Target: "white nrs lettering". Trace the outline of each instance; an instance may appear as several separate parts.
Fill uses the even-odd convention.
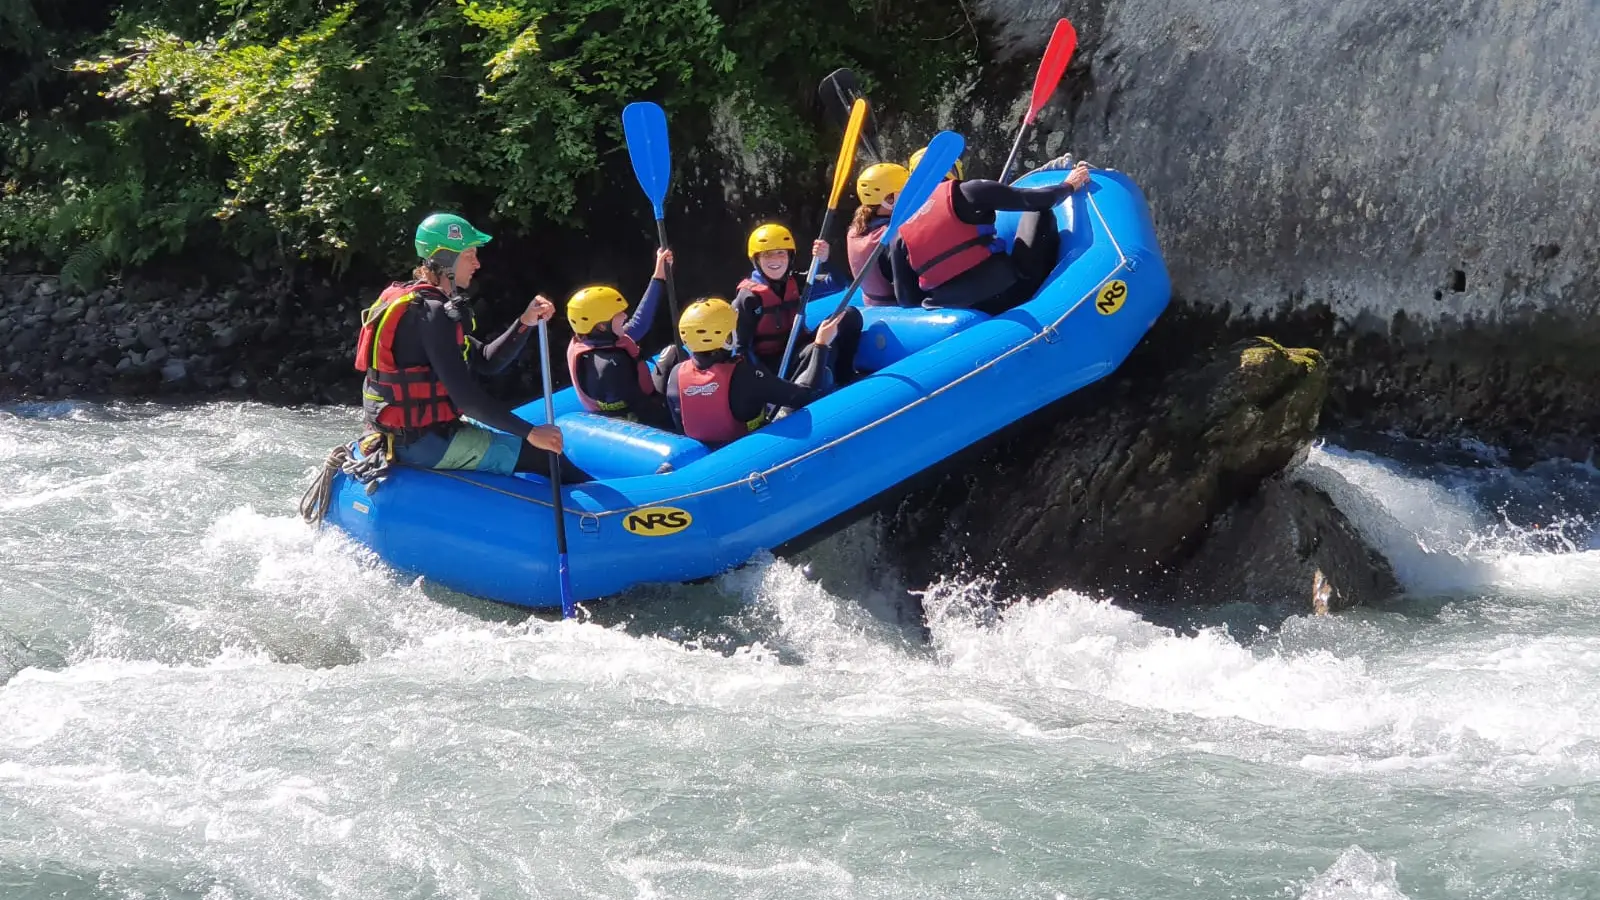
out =
[[[704,385],[692,385],[684,388],[684,393],[689,396],[713,396],[719,389],[720,385],[716,382],[712,382]]]

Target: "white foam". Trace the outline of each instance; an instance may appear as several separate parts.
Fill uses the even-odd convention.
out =
[[[1378,858],[1355,845],[1345,850],[1334,864],[1310,883],[1301,895],[1300,900],[1410,900],[1401,890],[1397,878],[1395,861]]]

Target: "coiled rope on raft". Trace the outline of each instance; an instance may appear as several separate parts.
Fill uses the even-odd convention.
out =
[[[385,475],[390,465],[397,464],[389,460],[389,452],[378,452],[383,445],[375,441],[371,447],[363,447],[363,456],[357,458],[352,455],[353,445],[340,445],[331,450],[320,471],[303,494],[298,506],[301,517],[307,524],[316,525],[323,521],[331,505],[333,479],[341,472],[368,486]],[[364,441],[376,437],[370,434]]]
[[[325,461],[321,470],[303,494],[299,502],[299,512],[303,520],[308,524],[316,525],[323,521],[331,504],[333,479],[350,460],[350,446],[340,445],[332,450]]]

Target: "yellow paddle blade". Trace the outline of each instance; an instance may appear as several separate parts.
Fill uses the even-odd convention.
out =
[[[867,101],[859,98],[854,101],[835,168],[833,185],[828,204],[829,211],[836,209],[852,172],[858,141],[867,116]]]

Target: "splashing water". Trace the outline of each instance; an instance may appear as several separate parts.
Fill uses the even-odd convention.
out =
[[[761,559],[702,586],[653,586],[597,608],[591,622],[553,622],[400,579],[342,536],[301,526],[292,503],[327,449],[355,427],[351,412],[218,404],[185,409],[55,404],[0,412],[0,896],[12,897],[806,897],[1305,898],[1580,897],[1600,889],[1594,808],[1600,764],[1600,637],[1586,520],[1600,505],[1600,479],[1578,466],[1516,474],[1497,467],[1417,466],[1324,446],[1295,474],[1327,490],[1397,568],[1410,594],[1390,606],[1236,635],[1223,625],[1181,634],[1069,591],[983,614],[984,584],[949,580],[926,592],[927,633],[894,623],[901,587],[876,559],[871,523],[855,526],[793,559]]]

